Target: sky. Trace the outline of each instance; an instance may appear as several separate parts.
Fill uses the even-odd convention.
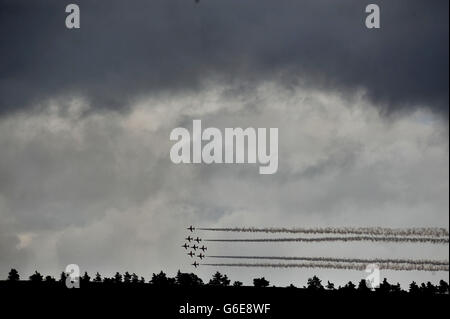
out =
[[[223,0],[76,1],[81,10],[81,29],[66,29],[65,1],[0,1],[0,277],[5,277],[12,266],[26,277],[35,270],[56,275],[73,262],[90,273],[135,272],[150,279],[151,274],[163,270],[173,276],[177,270],[195,271],[181,246],[189,225],[216,227],[239,226],[332,226],[449,227],[448,34],[448,1],[376,1],[381,10],[381,29],[365,28],[365,1]],[[170,161],[170,132],[177,127],[191,128],[193,119],[201,119],[203,127],[275,127],[279,129],[279,168],[275,175],[260,175],[256,165],[176,165]],[[292,244],[208,244],[208,254],[228,254],[381,258],[397,257],[448,259],[448,245],[367,243]],[[341,284],[367,276],[361,271],[302,269],[244,269],[199,267],[195,272],[206,281],[217,269],[249,285],[255,276],[266,276],[273,284],[302,286],[313,275]],[[448,273],[382,272],[392,282],[448,280]],[[199,237],[226,236],[198,232]]]

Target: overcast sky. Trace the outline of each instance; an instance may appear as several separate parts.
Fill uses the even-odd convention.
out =
[[[65,1],[0,1],[0,277],[5,277],[12,266],[27,276],[35,270],[56,275],[72,262],[91,273],[136,272],[148,278],[162,269],[173,275],[177,270],[194,271],[181,246],[188,226],[378,226],[395,227],[430,226],[449,227],[448,35],[448,1],[375,1],[381,7],[381,30],[368,30],[365,26],[365,1],[223,0],[80,1],[81,30],[65,29]],[[279,127],[279,169],[275,175],[259,175],[256,165],[175,165],[169,160],[171,129],[181,126],[190,129],[193,119],[201,119],[204,127]],[[208,245],[209,254],[261,254],[294,256],[399,257],[448,259],[448,246],[376,243],[334,244],[223,244]],[[265,276],[275,284],[304,285],[313,274],[340,284],[365,277],[363,271],[220,269],[233,279],[249,283],[255,276]],[[381,274],[399,282],[448,279],[448,273],[390,272]],[[216,269],[201,267],[195,272],[207,280]]]

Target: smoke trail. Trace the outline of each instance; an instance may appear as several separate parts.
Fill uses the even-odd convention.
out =
[[[205,256],[209,258],[232,259],[248,259],[271,260],[300,261],[319,262],[347,263],[372,264],[399,264],[422,265],[445,266],[449,266],[449,261],[433,260],[425,259],[421,260],[407,259],[371,259],[349,258],[316,257],[296,257],[274,256]]]
[[[389,236],[416,236],[439,237],[449,237],[449,231],[444,228],[438,228],[434,227],[430,228],[396,228],[374,227],[335,227],[313,228],[266,228],[244,227],[233,227],[231,228],[197,228],[200,230],[210,231],[229,232],[279,233],[288,233],[319,234],[357,235]]]
[[[254,267],[277,268],[318,268],[333,269],[356,270],[363,271],[367,268],[365,264],[358,264],[326,263],[292,263],[288,264],[278,263],[202,263],[201,265],[205,266],[222,267]],[[449,266],[420,265],[412,265],[404,264],[406,265],[387,263],[376,264],[380,269],[400,271],[444,271],[449,272]]]
[[[407,242],[414,243],[418,242],[421,243],[444,244],[449,244],[449,238],[438,238],[416,237],[384,237],[362,236],[353,236],[351,237],[327,237],[309,238],[305,237],[295,238],[270,238],[248,239],[204,239],[204,241],[211,242],[334,242],[341,241],[345,242],[354,241],[362,241],[385,242]]]

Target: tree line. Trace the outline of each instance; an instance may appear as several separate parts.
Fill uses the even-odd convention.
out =
[[[206,283],[194,273],[183,273],[179,270],[175,277],[169,277],[162,271],[158,273],[153,273],[152,277],[148,282],[144,277],[128,272],[122,273],[116,272],[114,276],[110,277],[102,277],[98,272],[92,277],[86,272],[79,278],[80,286],[145,286],[168,287],[198,287],[202,286],[223,287],[239,287],[243,286],[243,282],[237,281],[231,282],[227,275],[216,272],[208,282]],[[438,295],[449,295],[449,285],[445,280],[440,280],[439,284],[435,285],[430,282],[418,284],[414,281],[409,285],[408,290],[403,290],[399,283],[395,284],[389,283],[386,278],[381,282],[378,288],[370,289],[367,285],[365,279],[361,279],[357,285],[351,281],[344,285],[336,287],[335,284],[329,281],[325,284],[316,276],[308,279],[306,285],[300,288],[312,293],[317,293],[334,292],[368,294],[375,293],[384,295],[389,294]],[[25,281],[30,283],[44,285],[65,285],[67,281],[68,275],[63,271],[58,279],[48,275],[45,277],[36,270],[27,280],[21,280],[19,272],[15,269],[11,269],[5,282],[3,283],[12,284]],[[259,288],[270,287],[270,282],[262,276],[261,278],[253,278],[253,286]],[[292,284],[287,288],[299,288]]]

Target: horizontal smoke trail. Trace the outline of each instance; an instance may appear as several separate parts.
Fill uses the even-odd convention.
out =
[[[295,257],[273,256],[205,256],[209,258],[232,259],[248,259],[271,260],[300,261],[319,262],[353,263],[366,264],[385,264],[389,263],[394,264],[426,265],[441,266],[449,266],[449,261],[433,260],[426,259],[422,260],[406,259],[370,259],[348,258],[317,257]]]
[[[391,236],[416,236],[439,237],[449,237],[449,231],[444,228],[438,228],[434,227],[430,228],[396,228],[374,227],[334,227],[312,228],[266,228],[244,227],[234,227],[230,228],[198,228],[199,230],[225,232],[242,232],[265,233],[285,233],[322,234],[355,235]]]
[[[288,264],[278,263],[202,263],[201,265],[205,266],[222,267],[254,267],[277,268],[317,268],[336,269],[355,270],[364,271],[367,265],[363,264],[358,264],[326,263],[292,263]],[[400,271],[444,271],[449,272],[449,266],[420,265],[412,265],[404,264],[406,265],[388,263],[376,264],[380,269]]]
[[[211,242],[334,242],[341,241],[345,242],[354,241],[362,241],[385,242],[407,242],[414,243],[418,242],[421,243],[444,244],[449,244],[449,238],[437,238],[415,237],[384,237],[362,236],[353,236],[351,237],[327,237],[307,238],[303,237],[297,238],[271,238],[249,239],[204,239],[204,241]]]

